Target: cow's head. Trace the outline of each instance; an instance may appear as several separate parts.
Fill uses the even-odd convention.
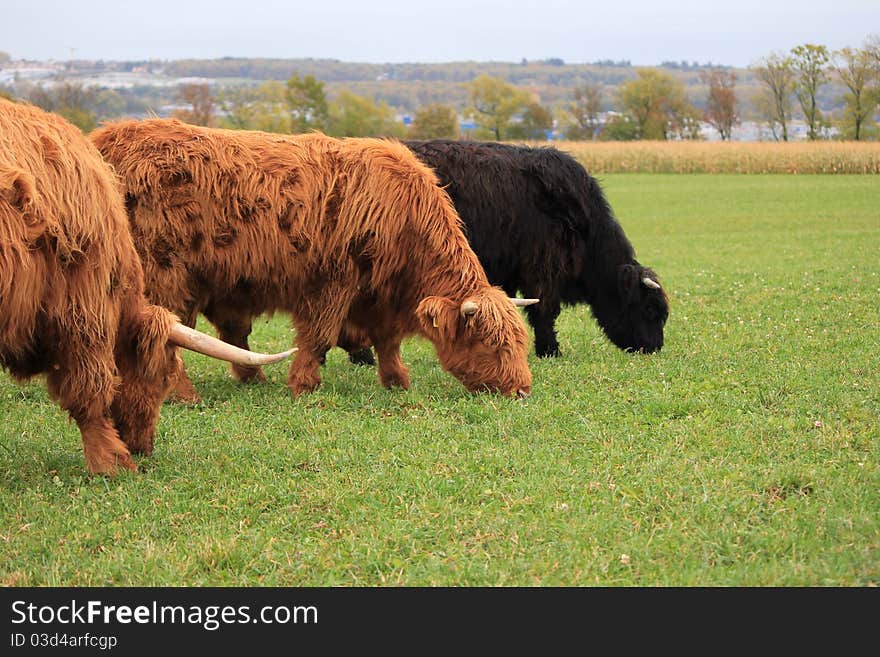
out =
[[[628,351],[651,353],[660,350],[664,343],[664,328],[669,312],[668,298],[653,271],[638,264],[626,264],[619,267],[616,288],[606,290],[605,294],[608,298],[594,304],[593,309],[598,322],[610,340],[619,348]]]
[[[177,350],[179,346],[222,360],[249,366],[270,364],[281,360],[293,353],[295,349],[272,355],[261,354],[244,350],[182,325],[173,314],[157,306],[145,305],[130,325],[121,327],[116,346],[116,360],[121,380],[112,407],[113,418],[121,438],[132,452],[150,454],[153,448],[155,430],[161,404],[184,367]]]
[[[156,306],[147,305],[133,319],[130,325],[121,327],[116,346],[116,360],[121,381],[112,406],[114,422],[121,438],[132,452],[150,454],[153,449],[154,434],[161,404],[182,368],[176,345],[170,341],[171,331],[177,320],[169,312]]]
[[[486,288],[460,301],[440,296],[427,297],[420,302],[417,312],[422,332],[434,344],[442,366],[473,392],[491,391],[510,396],[525,397],[530,393],[532,380],[527,361],[528,337],[524,322],[511,301],[499,288]]]

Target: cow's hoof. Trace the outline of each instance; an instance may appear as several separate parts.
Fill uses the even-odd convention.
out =
[[[239,381],[243,383],[263,383],[267,381],[267,379],[261,368],[253,367],[233,366],[233,376]]]
[[[172,390],[167,396],[165,400],[166,403],[187,404],[196,404],[201,403],[202,399],[198,392],[194,390],[190,391],[182,391]]]
[[[396,373],[384,374],[380,374],[380,380],[383,386],[387,388],[397,388],[408,389],[410,385],[410,380],[407,372],[394,372]]]
[[[303,381],[292,381],[288,383],[288,386],[292,397],[296,398],[302,395],[314,392],[320,386],[320,378],[316,381],[311,380]]]
[[[94,460],[89,460],[88,464],[88,468],[91,473],[95,475],[114,476],[123,470],[127,470],[137,472],[137,466],[127,451],[125,452],[119,452],[106,456],[102,455],[101,457]]]

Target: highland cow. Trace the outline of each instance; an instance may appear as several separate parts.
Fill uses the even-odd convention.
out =
[[[588,304],[597,323],[614,345],[623,350],[650,353],[661,349],[664,341],[664,326],[668,316],[668,300],[655,272],[636,261],[634,250],[620,223],[616,220],[598,182],[571,156],[553,147],[532,147],[489,142],[431,140],[404,142],[420,160],[432,168],[450,196],[464,224],[469,243],[480,260],[490,282],[514,296],[519,290],[526,297],[540,297],[540,303],[525,309],[535,335],[535,349],[538,356],[557,356],[560,352],[554,325],[563,305]]]
[[[44,373],[49,394],[73,417],[81,433],[85,460],[90,472],[112,475],[119,469],[137,470],[131,453],[151,453],[160,405],[182,366],[175,345],[193,348],[209,355],[254,365],[266,364],[286,356],[266,357],[246,352],[180,325],[169,311],[147,303],[143,294],[143,273],[128,227],[121,195],[113,175],[92,144],[70,122],[32,106],[0,100],[0,366],[21,382]]]
[[[453,206],[433,172],[400,143],[377,139],[334,139],[318,134],[297,137],[196,127],[170,119],[113,122],[93,132],[91,139],[122,179],[131,230],[143,262],[149,299],[177,313],[191,327],[200,311],[217,327],[223,339],[246,347],[253,317],[278,310],[291,314],[299,350],[289,370],[288,385],[293,396],[314,390],[321,383],[319,368],[329,347],[346,345],[346,335],[364,335],[375,348],[379,359],[378,375],[383,386],[409,387],[409,375],[398,350],[404,337],[419,334],[432,342],[442,366],[472,391],[492,390],[507,395],[527,396],[532,384],[527,362],[528,336],[522,317],[501,289],[490,285],[479,261],[468,244]],[[243,381],[263,378],[258,368],[233,366],[233,373]],[[178,395],[197,399],[197,392],[182,377]]]

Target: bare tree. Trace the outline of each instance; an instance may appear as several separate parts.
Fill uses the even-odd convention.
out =
[[[708,95],[706,109],[704,113],[704,120],[713,126],[719,132],[721,140],[731,140],[733,127],[739,123],[735,85],[737,78],[735,72],[713,69],[700,74],[701,81],[708,86]]]
[[[61,80],[54,87],[48,88],[39,85],[32,88],[26,96],[28,101],[48,111],[56,113],[62,116],[85,132],[90,132],[97,125],[97,119],[94,110],[96,99],[96,91],[92,88],[86,88],[81,83]]]
[[[843,132],[845,136],[857,141],[862,139],[864,126],[870,121],[878,101],[876,90],[870,87],[870,83],[878,77],[878,72],[873,65],[871,53],[866,49],[862,50],[846,47],[834,53],[833,67],[842,83],[848,90],[844,97],[845,107],[843,121]]]
[[[586,82],[582,85],[575,87],[573,91],[574,100],[568,105],[567,109],[574,119],[575,123],[571,125],[567,131],[568,138],[595,140],[601,127],[599,117],[602,101],[602,88],[600,84]]]
[[[766,87],[765,92],[759,100],[758,105],[759,109],[764,115],[776,140],[788,141],[788,123],[791,119],[792,109],[792,96],[794,92],[794,78],[793,63],[791,58],[777,53],[773,53],[751,67],[755,75]]]
[[[792,65],[796,74],[795,87],[795,93],[805,117],[808,129],[808,138],[813,141],[819,138],[822,125],[822,116],[817,104],[816,98],[819,88],[828,81],[827,68],[830,58],[829,50],[823,45],[807,44],[794,47],[791,51],[793,56]]]
[[[868,54],[869,58],[872,62],[872,65],[880,76],[880,34],[873,34],[867,38],[864,49]]]
[[[209,84],[184,84],[179,87],[178,95],[183,102],[191,106],[192,110],[176,110],[172,112],[172,116],[190,124],[204,126],[214,126],[214,99],[211,94]]]

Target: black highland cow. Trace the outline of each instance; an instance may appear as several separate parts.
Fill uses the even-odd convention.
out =
[[[525,309],[535,333],[535,345],[537,356],[555,356],[560,353],[554,325],[563,304],[588,303],[597,322],[614,345],[627,351],[654,352],[664,345],[664,325],[668,316],[668,300],[656,274],[636,261],[633,247],[615,217],[597,181],[573,157],[553,147],[531,147],[488,142],[444,140],[407,141],[403,142],[423,161],[435,170],[466,226],[466,234],[491,283],[502,287],[512,297],[518,290],[526,297],[540,298],[540,302]]]

